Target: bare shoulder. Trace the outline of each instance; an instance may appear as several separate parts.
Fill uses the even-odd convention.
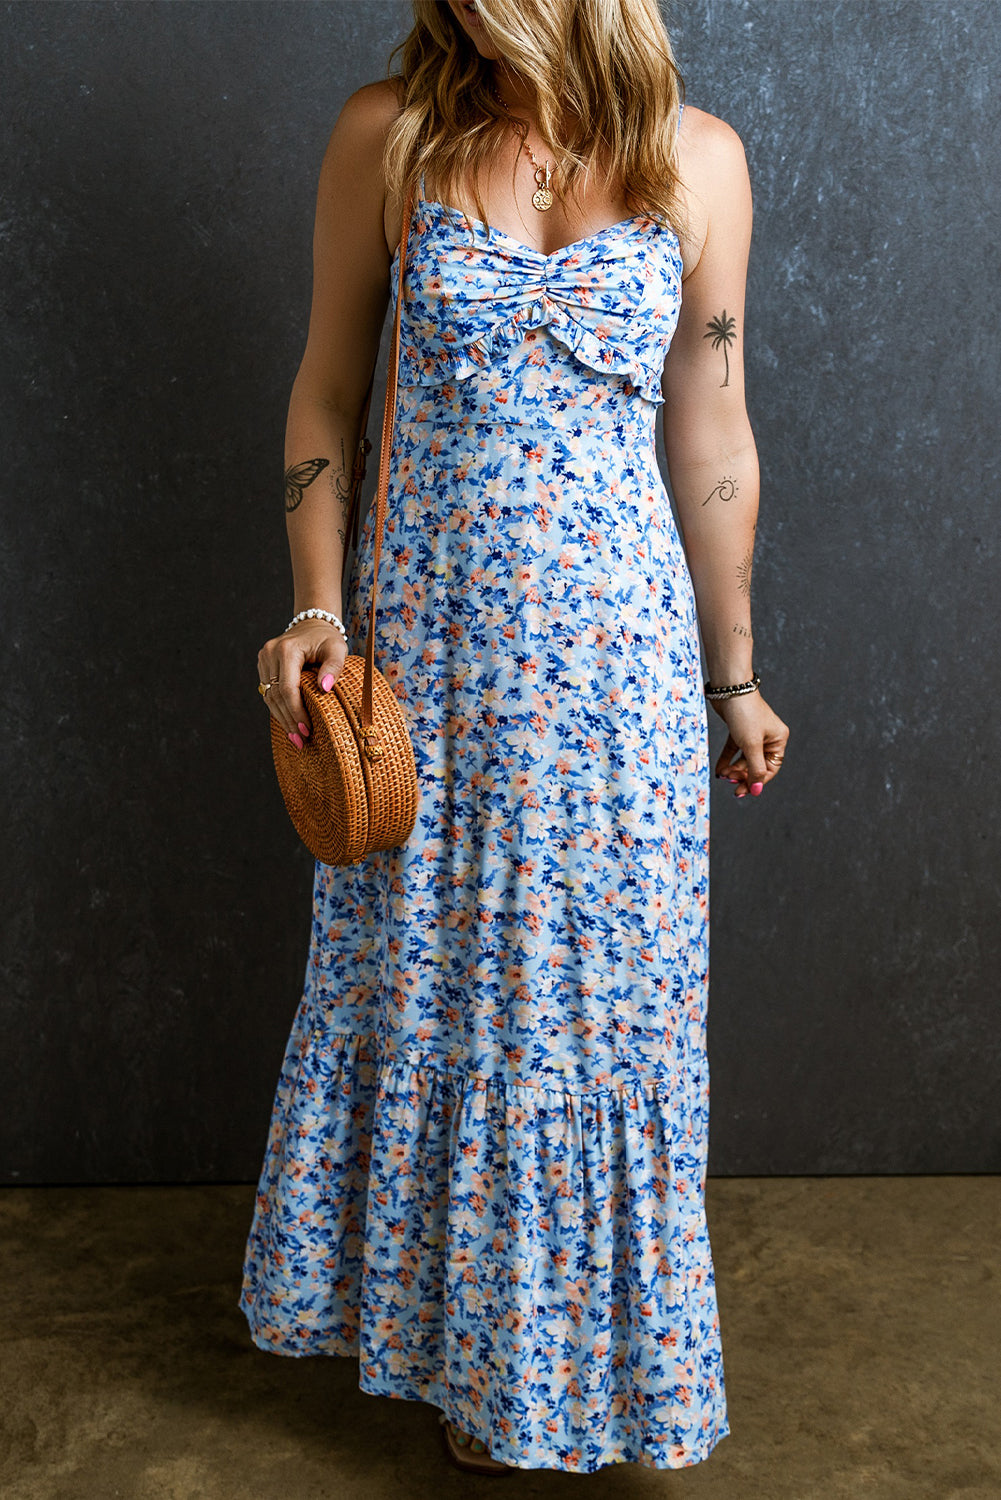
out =
[[[679,165],[682,175],[696,190],[707,185],[706,179],[717,173],[746,172],[746,162],[743,142],[737,132],[724,120],[696,107],[685,105],[678,141]]]
[[[694,106],[685,105],[678,140],[678,166],[685,227],[681,237],[686,277],[699,262],[709,229],[710,220],[717,220],[722,209],[750,215],[750,193],[745,152],[741,137],[726,121]]]
[[[332,127],[320,168],[319,199],[329,204],[328,219],[333,233],[340,237],[370,234],[385,247],[386,263],[397,240],[402,207],[387,203],[383,162],[387,136],[402,107],[395,82],[389,78],[361,86],[347,97]]]
[[[360,121],[368,120],[373,126],[389,127],[400,113],[401,103],[398,80],[388,78],[378,80],[361,86],[352,93],[345,102],[344,111],[350,109],[354,117]]]
[[[383,162],[387,133],[400,111],[391,79],[363,86],[348,96],[333,124],[320,169],[313,237],[313,293],[306,349],[296,378],[297,388],[322,402],[356,414],[360,410],[368,377],[376,357],[390,289],[391,247],[387,240]]]
[[[387,132],[400,113],[400,103],[397,87],[393,80],[385,79],[363,85],[347,97],[334,124],[330,139],[335,148],[356,149],[368,154],[375,150],[381,150]]]

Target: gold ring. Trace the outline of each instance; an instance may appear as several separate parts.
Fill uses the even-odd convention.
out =
[[[258,687],[259,692],[263,697],[269,691],[272,685],[270,682],[266,684],[259,682]]]

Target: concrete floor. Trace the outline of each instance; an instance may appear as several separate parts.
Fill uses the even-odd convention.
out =
[[[697,1497],[701,1500],[992,1500],[1001,1498],[1001,1307],[997,1276],[1001,1238],[1001,1177],[710,1178],[706,1202],[717,1275],[731,1431],[704,1463],[673,1473],[620,1464],[588,1477],[527,1470],[501,1480],[465,1478],[441,1454],[436,1410],[423,1403],[370,1397],[357,1391],[357,1362],[341,1358],[284,1359],[255,1349],[236,1303],[253,1186],[10,1188],[0,1193],[1,1491],[6,1500],[358,1500],[479,1496]]]

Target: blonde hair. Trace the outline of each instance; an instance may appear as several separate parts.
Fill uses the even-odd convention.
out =
[[[551,176],[556,194],[576,199],[583,178],[595,167],[620,184],[631,213],[646,213],[676,228],[681,217],[675,147],[684,87],[657,0],[477,0],[477,11],[493,50],[533,84],[539,132],[560,151]],[[514,126],[523,141],[528,128],[496,101],[491,88],[493,60],[483,59],[447,4],[434,0],[413,0],[414,27],[389,57],[402,53],[400,73],[390,75],[398,89],[401,111],[388,133],[383,164],[388,193],[403,197],[425,171],[447,204],[470,183],[478,219],[487,222],[479,189],[479,172]]]

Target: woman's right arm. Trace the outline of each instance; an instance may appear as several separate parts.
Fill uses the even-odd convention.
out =
[[[360,438],[361,408],[378,351],[390,290],[390,257],[386,242],[382,153],[386,132],[399,111],[393,85],[381,81],[358,89],[344,104],[327,145],[320,172],[314,229],[312,300],[306,348],[291,391],[285,439],[285,508],[294,587],[293,615],[307,608],[319,608],[344,618],[341,584],[352,468]],[[311,727],[298,687],[303,664],[316,662],[321,686],[337,678],[348,651],[340,632],[323,620],[310,619],[265,643],[258,655],[259,681],[279,678],[265,700],[299,749],[303,727]]]

